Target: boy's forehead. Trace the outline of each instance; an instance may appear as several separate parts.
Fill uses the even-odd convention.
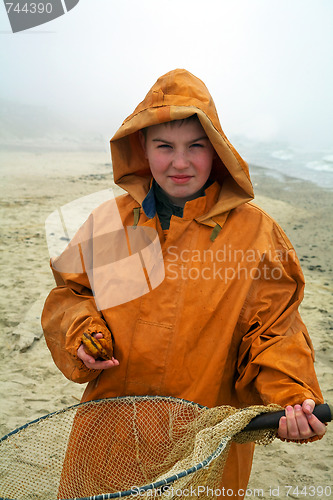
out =
[[[199,121],[194,121],[188,122],[180,120],[175,120],[177,121],[163,123],[154,125],[147,127],[146,132],[147,136],[153,137],[154,136],[163,134],[164,135],[177,135],[178,137],[184,135],[184,136],[200,134],[200,136],[207,136],[202,126]]]

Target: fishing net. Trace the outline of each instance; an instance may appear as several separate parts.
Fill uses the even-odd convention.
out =
[[[240,410],[226,406],[209,409],[191,402],[174,398],[145,396],[104,399],[76,405],[48,415],[23,426],[2,438],[0,442],[0,499],[25,500],[48,500],[82,498],[94,498],[98,500],[131,495],[143,498],[151,497],[154,489],[154,496],[173,498],[172,490],[178,498],[180,492],[192,488],[200,499],[208,497],[204,486],[214,489],[220,487],[223,468],[231,441],[243,442],[252,441],[266,445],[274,439],[277,431],[267,430],[252,432],[240,432],[259,413],[276,411],[276,406],[255,406]]]

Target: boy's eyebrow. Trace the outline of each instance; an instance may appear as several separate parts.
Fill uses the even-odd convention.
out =
[[[204,139],[208,139],[208,136],[206,135],[204,136],[202,136],[192,141],[189,142],[196,142]]]
[[[154,138],[156,139],[152,139],[152,142],[163,142],[168,144],[172,144],[172,143],[164,139],[158,138]]]
[[[153,141],[151,142],[162,142],[168,144],[172,144],[172,143],[164,139],[160,138],[156,138],[151,140]],[[193,143],[204,139],[208,139],[208,136],[206,135],[204,136],[202,136],[193,140],[189,141],[189,143]]]

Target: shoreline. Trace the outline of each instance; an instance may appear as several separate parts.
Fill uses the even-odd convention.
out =
[[[47,216],[57,208],[78,198],[113,186],[110,154],[106,151],[37,151],[4,151],[0,153],[4,167],[0,172],[3,193],[2,252],[4,256],[0,268],[3,278],[1,301],[1,316],[2,338],[0,354],[4,360],[0,368],[0,397],[2,401],[0,413],[0,437],[20,426],[50,412],[78,403],[85,387],[66,380],[54,364],[43,338],[40,323],[40,313],[48,292],[55,284],[48,264],[49,259],[44,226]],[[256,195],[253,202],[269,213],[282,227],[294,246],[301,263],[306,281],[305,295],[301,310],[302,316],[309,330],[316,353],[316,370],[326,401],[332,401],[333,362],[330,355],[333,341],[333,327],[330,312],[333,306],[332,289],[333,266],[330,259],[330,250],[333,246],[329,217],[332,212],[332,193],[314,184],[277,173],[278,179],[263,167],[249,165]],[[298,445],[275,440],[268,448],[257,446],[249,488],[261,488],[268,493],[268,487],[277,488],[286,485],[330,485],[329,463],[333,441],[329,431],[323,440],[307,445]]]

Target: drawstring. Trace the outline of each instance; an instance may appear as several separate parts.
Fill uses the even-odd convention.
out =
[[[219,224],[216,224],[212,231],[210,238],[210,239],[213,243],[215,240],[222,228]]]
[[[140,207],[135,207],[133,210],[134,222],[133,220],[133,225],[135,228],[138,224],[140,216]]]

